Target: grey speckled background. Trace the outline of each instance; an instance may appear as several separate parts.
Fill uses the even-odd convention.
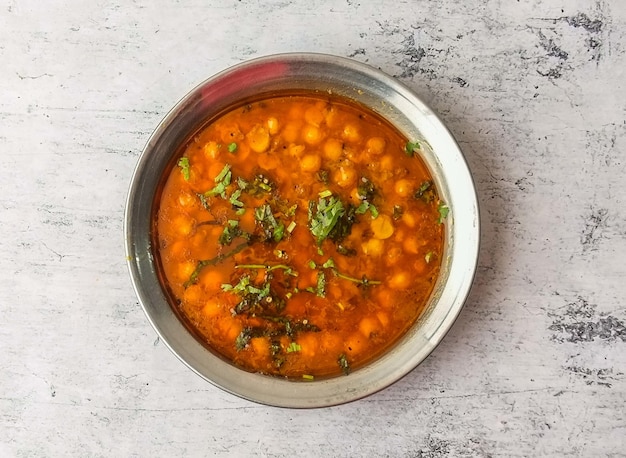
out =
[[[0,3],[0,382],[0,456],[340,456],[433,457],[456,456],[625,456],[626,420],[626,177],[626,3],[620,0],[320,1],[214,1],[6,0]],[[426,362],[392,387],[358,402],[322,410],[292,411],[256,405],[221,392],[186,369],[158,340],[139,307],[128,278],[123,247],[122,224],[125,197],[136,160],[154,126],[184,93],[209,75],[250,57],[285,51],[317,51],[352,57],[399,77],[437,111],[460,142],[473,172],[480,198],[483,233],[478,275],[468,303],[451,332]]]

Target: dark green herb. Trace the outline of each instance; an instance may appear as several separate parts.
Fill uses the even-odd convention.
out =
[[[286,275],[294,276],[298,276],[298,272],[296,271],[290,266],[283,264],[272,265],[258,264],[240,264],[235,266],[236,269],[264,269],[269,272],[276,270],[283,270]]]
[[[371,280],[364,276],[360,279],[349,276],[338,271],[335,264],[333,259],[330,258],[322,264],[322,267],[331,269],[335,276],[342,279],[356,283],[360,286],[378,285],[382,283],[381,281]],[[319,276],[318,279],[319,282]]]
[[[197,195],[199,199],[201,204],[206,210],[210,210],[210,207],[207,198],[204,194],[200,193],[197,193]]]
[[[222,233],[217,241],[223,246],[227,246],[231,244],[235,238],[239,237],[250,238],[249,234],[247,234],[241,229],[237,220],[229,220],[224,228]]]
[[[235,341],[235,347],[237,351],[240,351],[247,347],[252,337],[253,337],[252,332],[252,328],[246,326],[240,333],[237,337]]]
[[[256,197],[260,196],[267,193],[271,193],[274,188],[274,184],[270,182],[270,180],[263,175],[260,174],[255,176],[251,183],[245,182],[245,188],[246,192]]]
[[[327,170],[321,169],[316,174],[316,179],[321,182],[325,184],[327,184],[329,181],[329,173]]]
[[[345,375],[346,375],[350,374],[351,370],[349,363],[345,354],[343,353],[339,355],[337,362],[339,366]]]
[[[180,168],[184,179],[185,181],[189,181],[190,177],[190,166],[189,159],[186,157],[181,157],[178,162],[177,164]]]
[[[401,219],[404,212],[404,211],[402,207],[398,205],[394,205],[393,209],[392,218],[397,221],[397,220]]]
[[[371,201],[373,198],[376,192],[373,184],[370,180],[365,177],[361,177],[359,184],[357,187],[357,194],[360,200],[367,201]]]
[[[262,228],[263,235],[266,241],[270,241],[279,242],[284,237],[285,229],[285,225],[275,217],[269,204],[265,204],[255,209],[255,218]]]
[[[316,239],[318,247],[327,237],[337,243],[341,242],[351,232],[351,228],[355,221],[355,214],[354,207],[350,206],[346,207],[343,202],[333,195],[329,195],[325,192],[323,192],[317,202],[313,201],[309,202],[308,214],[309,226],[311,233]]]
[[[337,247],[337,252],[342,255],[347,256],[354,256],[357,254],[356,249],[347,246],[343,244],[339,244]]]
[[[415,197],[422,200],[427,203],[429,203],[433,201],[435,197],[435,192],[432,181],[424,181],[420,186],[416,192]]]

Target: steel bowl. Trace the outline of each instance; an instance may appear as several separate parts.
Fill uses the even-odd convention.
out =
[[[277,406],[299,408],[330,406],[358,399],[389,386],[419,365],[436,347],[454,323],[468,295],[476,269],[479,244],[479,215],[475,187],[465,159],[456,141],[437,115],[407,87],[379,70],[350,59],[314,53],[294,53],[267,56],[236,65],[206,80],[191,91],[170,111],[153,132],[140,156],[133,175],[125,210],[125,239],[127,259],[133,286],[147,317],[160,338],[179,359],[200,376],[226,391],[255,402]],[[156,204],[162,184],[183,144],[210,118],[245,100],[285,91],[330,93],[353,100],[380,114],[410,139],[418,139],[423,146],[423,158],[433,176],[441,197],[449,207],[441,271],[432,295],[424,311],[412,327],[396,344],[380,357],[349,375],[307,382],[247,372],[229,363],[210,350],[188,330],[168,301],[167,294],[159,279],[152,235]]]

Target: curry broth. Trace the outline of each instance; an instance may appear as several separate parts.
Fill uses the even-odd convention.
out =
[[[335,97],[281,96],[246,104],[211,121],[190,141],[164,184],[156,215],[156,238],[161,273],[179,312],[198,335],[212,349],[245,370],[304,379],[347,373],[381,354],[398,340],[417,319],[429,298],[440,269],[447,207],[439,198],[429,172],[419,156],[419,144],[411,143],[375,113]]]

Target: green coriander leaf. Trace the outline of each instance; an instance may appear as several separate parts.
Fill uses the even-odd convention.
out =
[[[318,194],[320,198],[324,198],[332,196],[332,191],[331,191],[327,189],[318,193]]]
[[[441,224],[446,219],[449,214],[450,209],[449,208],[445,203],[441,202],[440,203],[438,207],[439,216],[438,223]]]
[[[228,181],[226,185],[230,184],[230,172],[231,166],[227,163],[220,172],[214,179],[215,183]]]
[[[189,181],[190,177],[190,166],[189,159],[186,157],[181,157],[178,162],[177,164],[181,169],[182,174],[185,181]]]
[[[317,283],[315,292],[318,297],[325,297],[325,291],[326,281],[324,272],[320,271],[317,276]]]
[[[410,141],[406,143],[405,151],[408,156],[413,157],[415,152],[420,150],[421,148],[420,143],[416,141],[414,142],[410,142]]]
[[[228,145],[228,151],[231,153],[235,153],[237,151],[238,147],[237,143],[233,142]]]
[[[242,208],[244,207],[244,203],[239,200],[239,198],[242,194],[242,190],[240,189],[236,189],[231,195],[229,199],[229,202],[235,207]]]
[[[291,342],[287,348],[286,347],[286,351],[287,353],[298,352],[301,350],[301,346],[295,342]]]

